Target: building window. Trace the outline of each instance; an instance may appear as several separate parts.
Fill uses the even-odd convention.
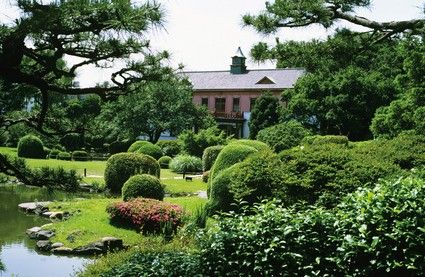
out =
[[[201,105],[204,106],[208,107],[209,103],[209,100],[206,96],[204,99],[204,96],[201,100]]]
[[[233,106],[232,111],[235,112],[240,112],[240,98],[233,98]]]
[[[255,103],[255,102],[257,98],[250,98],[250,111],[252,111],[254,107]]]
[[[225,108],[226,100],[225,98],[215,98],[215,111],[218,112],[225,112]]]

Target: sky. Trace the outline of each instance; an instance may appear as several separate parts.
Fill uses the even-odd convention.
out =
[[[228,70],[231,62],[230,58],[236,51],[239,45],[247,58],[247,69],[266,68],[274,68],[273,62],[258,64],[249,59],[249,51],[252,46],[261,41],[273,44],[277,36],[281,41],[290,40],[300,40],[323,39],[332,34],[334,29],[325,30],[324,28],[316,26],[296,29],[286,29],[267,37],[258,33],[250,27],[243,27],[241,16],[248,13],[256,14],[265,8],[265,0],[158,0],[165,10],[165,21],[164,28],[154,29],[148,35],[155,50],[168,50],[171,54],[171,64],[176,67],[182,63],[187,71],[198,70]],[[356,14],[379,21],[402,20],[423,17],[422,11],[425,0],[374,0],[371,8],[359,10]],[[108,79],[110,73],[107,71],[103,72],[89,67],[79,73],[78,80],[82,87]],[[13,6],[14,0],[0,0],[0,22],[10,22],[18,15],[17,10]],[[358,27],[344,24],[352,29]]]

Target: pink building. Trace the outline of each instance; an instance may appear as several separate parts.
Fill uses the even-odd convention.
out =
[[[298,78],[306,72],[302,69],[273,69],[247,70],[245,64],[246,59],[239,47],[232,59],[232,63],[229,71],[202,71],[184,72],[193,85],[194,92],[193,99],[195,104],[207,106],[217,121],[220,128],[224,130],[229,134],[233,134],[237,137],[248,137],[249,133],[248,123],[250,116],[250,112],[256,99],[263,93],[267,91],[273,93],[276,97],[280,97],[283,90],[293,87]]]

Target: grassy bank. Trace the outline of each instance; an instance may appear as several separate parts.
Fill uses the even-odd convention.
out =
[[[68,220],[55,222],[51,225],[47,226],[46,229],[55,230],[56,236],[52,238],[52,242],[62,242],[66,246],[71,248],[84,245],[98,240],[103,237],[110,236],[122,238],[125,244],[131,245],[135,245],[143,243],[147,239],[136,231],[113,226],[109,222],[109,217],[106,208],[110,203],[121,201],[119,198],[103,198],[99,199],[89,199],[65,202],[54,202],[49,207],[51,211],[67,211],[73,214]],[[163,201],[181,205],[189,215],[194,212],[205,204],[207,200],[196,197],[179,197],[175,198],[165,198]]]

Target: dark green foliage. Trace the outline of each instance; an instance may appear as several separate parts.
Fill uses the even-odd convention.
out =
[[[187,154],[199,157],[202,157],[204,149],[211,146],[219,145],[223,145],[227,144],[227,139],[223,131],[221,131],[216,127],[212,127],[212,128],[200,130],[197,134],[192,131],[186,131],[179,135],[178,139],[181,143],[182,149]]]
[[[229,143],[229,145],[242,145],[252,147],[258,151],[269,151],[270,149],[270,147],[266,144],[263,142],[256,140],[244,139],[241,139],[237,140],[231,140]]]
[[[353,191],[359,187],[370,186],[381,178],[387,177],[400,172],[400,168],[388,161],[379,159],[371,155],[360,154],[344,145],[336,144],[321,144],[298,147],[283,151],[279,155],[281,160],[283,161],[282,172],[286,177],[282,180],[283,185],[288,188],[288,193],[287,197],[293,201],[302,200],[312,203],[318,201],[323,205],[329,207],[333,206],[338,203],[338,199],[347,193]]]
[[[18,157],[27,158],[43,159],[47,157],[46,156],[43,146],[43,142],[37,137],[32,135],[28,135],[23,137],[19,140],[17,152],[18,153]]]
[[[170,170],[174,172],[181,173],[190,173],[201,172],[202,170],[202,162],[200,158],[194,156],[186,155],[179,155],[174,158],[171,161],[169,165]]]
[[[169,164],[171,161],[173,159],[169,156],[161,156],[163,157],[159,158],[158,163],[159,163],[161,168],[163,169],[167,169],[169,168]]]
[[[19,140],[23,137],[29,134],[31,134],[34,132],[28,126],[22,123],[14,125],[13,125],[8,128],[6,133],[4,133],[8,135],[7,136],[6,146],[11,147],[17,147]]]
[[[135,175],[129,178],[124,184],[122,188],[122,196],[124,201],[128,201],[130,199],[139,197],[156,199],[162,201],[164,197],[165,193],[164,188],[160,181],[157,177],[151,175],[145,174]]]
[[[206,147],[203,153],[202,158],[203,171],[209,171],[213,165],[218,155],[223,148],[225,146],[219,145],[215,146]]]
[[[145,144],[138,148],[139,149],[135,152],[151,156],[157,160],[163,156],[163,154],[160,147],[155,145],[151,143],[147,144]]]
[[[132,143],[128,149],[127,152],[135,152],[141,147],[145,145],[147,145],[152,144],[148,141],[137,141],[133,143]]]
[[[423,220],[425,185],[423,180],[415,178],[407,178],[400,181],[382,183],[371,189],[361,189],[345,198],[333,211],[314,207],[299,211],[293,208],[283,208],[276,203],[263,204],[250,211],[251,215],[242,216],[235,214],[217,220],[220,229],[212,231],[201,241],[201,264],[207,276],[308,276],[312,274],[323,276],[421,276],[425,268],[425,249],[422,242],[425,238],[425,224]]]
[[[67,151],[71,152],[82,148],[83,146],[84,148],[84,140],[81,134],[73,133],[69,133],[71,134],[67,134],[61,138],[59,140],[61,145],[65,147]]]
[[[172,251],[174,252],[158,252],[160,253],[150,252],[145,253],[141,252],[135,253],[130,259],[123,264],[112,268],[111,270],[101,274],[101,277],[110,277],[151,276],[155,277],[176,276],[203,276],[199,273],[201,272],[199,255],[190,253],[180,252]]]
[[[79,176],[75,170],[66,170],[61,167],[52,168],[46,167],[42,167],[32,171],[32,183],[36,186],[60,189],[67,191],[74,192],[79,189],[79,184],[81,180],[81,176]]]
[[[125,140],[123,141],[115,141],[111,143],[110,142],[109,148],[108,150],[111,155],[119,153],[127,152],[127,151],[132,144],[133,142],[130,140]]]
[[[0,135],[0,146],[6,146],[6,144],[8,140],[9,136],[7,132],[1,132]]]
[[[302,141],[302,144],[317,145],[324,144],[328,144],[332,143],[337,144],[348,146],[349,141],[347,137],[345,136],[325,135],[327,136],[314,135],[316,136],[309,136],[305,137]]]
[[[72,157],[70,153],[66,152],[60,152],[59,154],[58,152],[57,159],[60,160],[65,160],[70,161]]]
[[[113,193],[120,193],[123,185],[131,176],[138,174],[149,174],[155,176],[159,179],[160,173],[160,167],[157,161],[153,158],[149,156],[141,154],[135,153],[119,153],[111,156],[108,160],[106,165],[104,179],[105,177],[105,186]]]
[[[270,126],[277,124],[279,120],[279,112],[278,110],[279,106],[279,102],[278,98],[269,93],[262,95],[257,99],[256,98],[255,104],[253,108],[251,106],[251,116],[249,122],[249,126],[250,130],[249,137],[255,139],[259,131]]]
[[[51,159],[57,159],[58,154],[61,152],[60,150],[56,149],[52,149],[50,152],[48,157]]]
[[[277,153],[290,148],[298,145],[304,137],[309,135],[312,133],[304,128],[302,124],[294,120],[290,120],[290,121],[278,124],[264,129],[259,131],[257,137],[258,140],[266,143]]]
[[[218,212],[226,212],[232,210],[237,211],[236,203],[242,202],[248,205],[252,205],[259,202],[264,199],[270,199],[275,198],[282,199],[287,203],[290,199],[286,199],[287,189],[284,185],[285,176],[281,170],[282,162],[278,159],[277,155],[269,151],[256,153],[251,155],[243,161],[232,166],[224,170],[218,175],[214,179],[211,184],[208,206],[208,210],[210,214]]]
[[[253,147],[239,144],[235,143],[231,143],[223,148],[219,154],[213,166],[210,171],[209,182],[210,184],[217,175],[223,170],[243,160],[250,155],[258,151]]]
[[[163,155],[173,157],[179,154],[181,150],[181,146],[178,140],[160,140],[155,144],[161,148]]]
[[[90,160],[90,155],[85,151],[81,151],[82,150],[78,151],[73,151],[72,154],[72,159],[75,161],[86,161]]]

